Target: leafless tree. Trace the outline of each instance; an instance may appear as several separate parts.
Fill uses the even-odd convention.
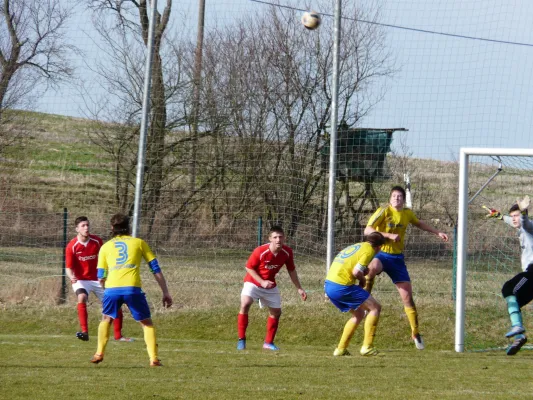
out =
[[[36,89],[44,82],[53,85],[71,76],[72,70],[68,61],[67,57],[71,51],[75,51],[75,47],[67,43],[65,30],[67,22],[72,14],[72,10],[63,6],[59,0],[2,0],[0,7],[0,153],[5,146],[17,141],[24,133],[24,129],[13,129],[12,123],[16,115],[5,111],[16,107],[27,106],[35,99]]]
[[[320,151],[326,140],[325,129],[329,122],[331,107],[332,45],[328,29],[307,32],[299,23],[299,15],[292,11],[274,6],[250,16],[225,29],[208,32],[205,49],[202,112],[204,123],[219,133],[210,153],[215,154],[213,167],[220,171],[211,198],[219,203],[218,211],[232,207],[234,212],[242,208],[259,212],[273,222],[285,223],[290,235],[294,234],[303,218],[322,219],[314,211],[324,194],[319,192],[323,186],[325,172],[320,163]],[[384,34],[378,25],[358,23],[355,19],[362,16],[366,20],[379,20],[379,10],[367,10],[366,15],[347,4],[343,14],[352,18],[343,21],[343,35],[340,69],[340,117],[353,126],[382,98],[384,78],[394,74],[393,59],[384,46]],[[235,198],[226,199],[219,191],[231,185]]]
[[[89,108],[91,118],[116,124],[124,124],[132,128],[137,124],[132,136],[112,136],[109,129],[103,128],[92,135],[94,142],[109,152],[108,141],[121,140],[128,147],[138,143],[138,126],[141,118],[145,57],[148,38],[149,22],[147,1],[121,0],[112,2],[104,0],[91,0],[90,5],[94,12],[94,22],[103,42],[100,48],[104,57],[93,70],[101,79],[101,84],[106,93],[106,97],[92,102]],[[183,69],[185,64],[184,53],[180,47],[182,42],[169,34],[167,30],[172,7],[172,0],[167,0],[162,13],[156,12],[151,85],[149,130],[147,140],[146,161],[143,191],[143,217],[147,217],[149,233],[152,229],[156,214],[160,208],[163,191],[171,188],[174,179],[169,172],[187,161],[176,157],[176,146],[190,139],[173,131],[185,125],[186,116],[183,109],[184,97],[187,95]],[[118,169],[125,175],[120,179],[123,184],[117,185],[117,201],[127,211],[133,209],[132,197],[137,150],[129,149],[136,157],[129,157],[127,165],[119,161],[120,153],[112,154],[115,161],[122,166]],[[117,170],[116,180],[121,175]],[[94,104],[105,105],[95,108]],[[126,189],[125,184],[131,187]]]

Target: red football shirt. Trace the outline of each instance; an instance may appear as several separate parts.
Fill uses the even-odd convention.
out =
[[[85,243],[80,242],[76,237],[70,241],[66,248],[66,268],[70,268],[73,270],[75,277],[79,280],[98,280],[97,275],[97,271],[98,253],[103,243],[100,237],[93,235],[89,235],[89,240]]]
[[[262,279],[272,281],[276,285],[275,276],[285,264],[288,270],[291,271],[295,269],[293,254],[292,249],[284,244],[276,256],[270,250],[270,244],[265,244],[258,247],[253,251],[246,264],[246,268],[255,270]],[[247,273],[244,278],[244,282],[251,282],[257,286],[261,285]]]

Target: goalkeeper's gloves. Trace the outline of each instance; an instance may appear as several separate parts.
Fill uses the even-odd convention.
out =
[[[488,213],[485,217],[490,218],[503,219],[503,217],[501,213],[497,210],[492,208],[489,208],[485,206],[481,206],[488,211]]]

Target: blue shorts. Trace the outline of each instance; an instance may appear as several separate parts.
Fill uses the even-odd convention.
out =
[[[411,282],[410,277],[405,263],[403,254],[392,254],[380,252],[374,257],[381,261],[383,267],[383,271],[390,277],[393,283],[406,282]]]
[[[369,298],[370,294],[358,285],[349,285],[351,286],[342,285],[326,280],[324,285],[325,293],[333,304],[342,312],[347,312],[352,309],[355,310],[365,301]]]
[[[102,313],[115,319],[118,317],[118,312],[124,303],[127,305],[133,317],[136,321],[141,321],[152,317],[150,311],[146,298],[145,293],[123,294],[109,293],[106,289],[102,303],[103,308]]]

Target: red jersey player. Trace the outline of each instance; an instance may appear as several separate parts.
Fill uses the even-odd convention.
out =
[[[278,328],[278,324],[281,313],[281,299],[279,290],[276,284],[275,276],[285,264],[292,282],[305,302],[307,295],[305,291],[301,286],[295,267],[292,249],[284,244],[284,233],[281,227],[273,226],[269,233],[269,243],[257,247],[250,256],[246,265],[246,274],[244,278],[244,284],[241,294],[241,300],[240,311],[238,315],[238,341],[237,350],[246,350],[246,331],[248,324],[248,313],[254,299],[258,300],[261,307],[265,306],[269,307],[269,316],[267,320],[266,334],[263,349],[276,351],[280,349],[273,343]]]
[[[98,253],[103,243],[101,238],[89,232],[90,226],[88,218],[84,216],[79,216],[75,221],[77,236],[70,241],[66,248],[66,274],[70,280],[78,301],[77,308],[81,331],[75,334],[80,340],[89,341],[88,328],[87,302],[89,293],[94,293],[102,302],[104,291],[99,282],[97,276]],[[132,341],[132,339],[123,337],[121,332],[122,328],[122,313],[120,309],[118,318],[114,320],[114,334],[115,340],[124,341]]]

